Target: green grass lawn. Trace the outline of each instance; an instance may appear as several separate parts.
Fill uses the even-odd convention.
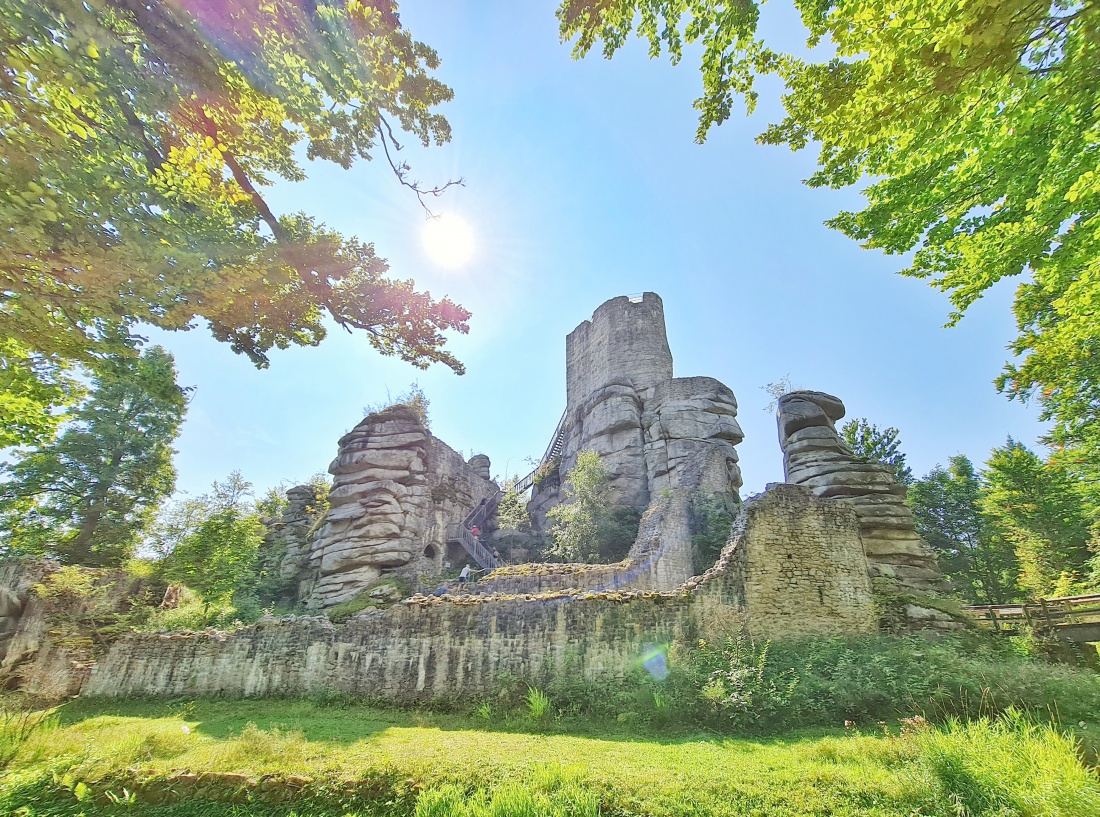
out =
[[[1019,718],[905,731],[891,726],[871,734],[812,732],[760,739],[555,722],[542,726],[519,716],[499,724],[468,717],[294,701],[267,700],[107,704],[76,701],[58,709],[56,718],[23,742],[0,782],[0,813],[23,815],[71,814],[230,815],[402,815],[464,817],[536,815],[891,815],[1100,817],[1100,780],[1078,760],[1073,742],[1048,728],[1033,726]]]

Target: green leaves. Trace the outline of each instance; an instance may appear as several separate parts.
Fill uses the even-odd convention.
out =
[[[827,37],[836,56],[820,62],[771,53],[757,35],[757,2],[720,3],[714,0],[564,0],[559,10],[562,37],[575,39],[574,54],[583,55],[600,39],[608,57],[634,32],[648,40],[655,56],[665,44],[676,60],[684,41],[703,43],[699,139],[728,116],[733,98],[742,95],[751,111],[753,74],[778,73],[786,84],[785,117],[765,130],[758,141],[800,149],[818,143],[818,167],[808,185],[842,187],[867,181],[864,210],[840,213],[828,223],[869,248],[914,256],[904,275],[923,279],[951,296],[953,324],[981,294],[1004,279],[1022,276],[1014,308],[1020,333],[1011,348],[1018,360],[1007,366],[997,386],[1016,399],[1038,398],[1055,426],[1050,439],[1059,444],[1086,446],[1087,457],[1100,450],[1100,372],[1091,364],[1100,346],[1100,82],[1100,6],[1093,2],[1016,0],[862,0],[840,4],[827,0],[795,0],[813,46]]]
[[[900,447],[899,429],[891,427],[881,430],[864,418],[847,421],[839,431],[839,436],[857,457],[879,462],[889,468],[900,485],[910,485],[913,481],[912,471],[906,464],[906,458]]]
[[[445,330],[466,331],[469,313],[449,301],[435,301],[406,281],[393,281],[371,245],[337,235],[303,215],[275,215],[261,193],[274,179],[303,180],[296,151],[348,167],[354,160],[371,157],[379,141],[393,140],[388,119],[425,144],[447,141],[450,127],[433,109],[451,98],[451,91],[428,73],[439,63],[434,51],[413,40],[388,5],[287,0],[206,5],[192,14],[176,4],[119,0],[88,4],[67,0],[32,3],[18,0],[0,6],[0,129],[5,141],[5,161],[0,164],[0,283],[6,298],[0,317],[0,338],[17,338],[35,353],[88,362],[98,355],[125,352],[128,333],[137,321],[180,330],[206,321],[215,336],[263,367],[270,349],[321,341],[327,316],[346,328],[364,330],[375,348],[423,367],[438,361],[461,372],[461,364],[443,350]]]
[[[186,410],[186,391],[176,384],[173,358],[160,347],[151,347],[137,358],[121,357],[106,360],[92,377],[88,397],[77,407],[57,438],[28,449],[14,465],[4,467],[0,491],[0,550],[8,553],[46,555],[68,562],[91,566],[116,565],[130,555],[155,506],[174,488],[175,474],[171,448]]]
[[[564,494],[567,502],[551,509],[547,515],[553,521],[549,531],[551,543],[546,552],[559,560],[569,562],[611,562],[622,558],[636,537],[641,514],[633,508],[613,507],[613,495],[608,474],[597,452],[589,450],[578,452],[576,462],[564,478]]]

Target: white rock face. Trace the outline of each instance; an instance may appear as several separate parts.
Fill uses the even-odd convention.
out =
[[[901,587],[916,591],[945,590],[946,586],[933,551],[918,535],[911,510],[905,503],[906,490],[882,463],[859,460],[839,438],[835,425],[845,414],[844,406],[838,398],[821,392],[799,391],[782,396],[778,403],[778,421],[780,444],[784,452],[784,466],[787,482],[809,487],[815,496],[838,499],[853,505],[860,523],[861,536],[871,576],[892,579]]]
[[[488,457],[469,466],[461,456],[426,431],[415,412],[405,406],[394,406],[366,418],[339,441],[339,452],[328,469],[335,479],[329,495],[330,509],[316,533],[310,548],[306,597],[310,606],[324,609],[354,597],[386,573],[406,576],[415,584],[420,576],[440,573],[446,554],[446,524],[460,522],[481,500],[493,497],[498,487],[482,475],[489,469]]]

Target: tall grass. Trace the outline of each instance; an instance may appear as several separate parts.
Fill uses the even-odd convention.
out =
[[[872,636],[846,638],[762,641],[737,636],[720,643],[699,642],[687,647],[674,645],[668,655],[669,677],[659,681],[639,669],[624,679],[591,681],[565,667],[545,688],[555,711],[598,720],[637,723],[686,723],[717,730],[761,733],[800,727],[837,727],[847,722],[872,723],[918,715],[935,722],[993,717],[1010,709],[1026,712],[1039,720],[1067,724],[1100,721],[1100,674],[1088,669],[1056,665],[1014,652],[1010,646],[975,637],[960,637],[931,642],[918,637]],[[501,686],[498,703],[515,700],[515,680]]]

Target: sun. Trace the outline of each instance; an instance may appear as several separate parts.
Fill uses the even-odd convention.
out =
[[[432,261],[441,266],[453,268],[462,266],[472,257],[475,247],[474,235],[468,223],[459,216],[451,214],[444,214],[428,219],[423,229],[422,236],[424,250]]]

